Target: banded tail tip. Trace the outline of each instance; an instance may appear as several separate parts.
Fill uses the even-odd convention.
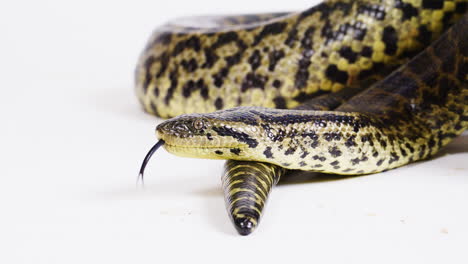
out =
[[[246,236],[251,234],[256,229],[258,222],[258,218],[244,214],[241,215],[243,216],[235,217],[234,217],[233,221],[236,229],[239,234],[243,236]]]

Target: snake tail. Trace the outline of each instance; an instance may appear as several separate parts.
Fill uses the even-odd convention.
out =
[[[226,205],[229,215],[235,227],[240,235],[249,235],[255,230],[259,223],[261,216],[269,195],[272,189],[278,182],[280,178],[286,171],[282,168],[277,166],[273,166],[269,164],[241,161],[227,161],[225,165],[225,172],[222,179]]]

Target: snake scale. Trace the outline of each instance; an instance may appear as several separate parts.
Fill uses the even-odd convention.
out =
[[[468,27],[468,0],[328,0],[303,12],[237,16],[188,18],[175,21],[156,30],[140,58],[136,71],[136,85],[137,95],[145,111],[163,118],[173,118],[158,125],[156,131],[159,141],[146,157],[141,172],[152,154],[161,146],[173,154],[190,157],[228,160],[222,180],[228,212],[240,235],[249,235],[257,226],[270,191],[282,177],[292,170],[300,170],[345,175],[357,175],[377,173],[431,157],[468,127]]]

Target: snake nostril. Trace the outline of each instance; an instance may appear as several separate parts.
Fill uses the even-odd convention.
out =
[[[165,131],[166,129],[167,131],[167,123],[164,122],[162,123],[158,125],[157,124],[156,131],[161,132]]]
[[[165,135],[174,134],[173,124],[172,124],[169,122],[164,122],[160,124],[156,127],[156,131],[158,134]]]

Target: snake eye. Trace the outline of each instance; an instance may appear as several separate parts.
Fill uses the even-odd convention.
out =
[[[198,119],[193,122],[193,126],[196,130],[200,130],[204,128],[204,124],[205,125],[203,120],[199,119]]]

